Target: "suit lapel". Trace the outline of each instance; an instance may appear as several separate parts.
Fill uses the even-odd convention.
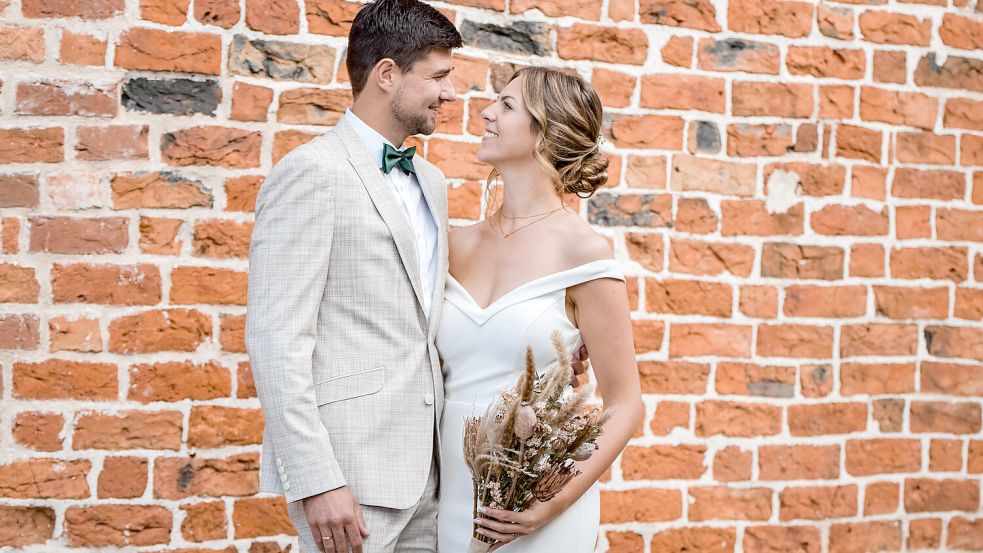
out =
[[[435,328],[434,317],[438,310],[441,297],[440,292],[444,288],[447,272],[447,231],[445,219],[446,208],[440,199],[444,197],[439,187],[444,187],[444,183],[433,177],[428,169],[425,169],[418,164],[417,176],[420,183],[429,209],[436,226],[438,263],[431,304],[430,317],[431,329]]]
[[[410,280],[418,302],[423,305],[423,289],[419,271],[414,236],[407,219],[394,193],[384,180],[379,164],[370,159],[357,134],[346,121],[341,120],[335,128],[349,154],[349,159],[358,174],[372,201],[391,233],[403,265]]]

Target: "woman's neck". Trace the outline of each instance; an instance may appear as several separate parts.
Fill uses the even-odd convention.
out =
[[[527,164],[525,167],[503,167],[499,168],[503,186],[503,202],[499,209],[504,217],[509,218],[528,216],[555,210],[563,205],[561,199],[557,194],[551,178],[537,164],[530,168]]]

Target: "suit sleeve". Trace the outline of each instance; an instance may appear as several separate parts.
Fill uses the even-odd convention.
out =
[[[326,283],[333,233],[337,176],[311,148],[300,148],[276,164],[262,185],[257,198],[254,229],[250,243],[246,343],[256,387],[278,467],[287,501],[295,501],[346,485],[346,481],[334,454],[328,432],[321,423],[315,398],[312,365],[319,308]]]

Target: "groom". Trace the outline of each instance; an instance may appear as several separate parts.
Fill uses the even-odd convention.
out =
[[[433,133],[441,105],[457,99],[449,75],[454,67],[451,51],[462,43],[455,26],[434,8],[416,0],[378,0],[363,7],[352,22],[346,61],[355,101],[333,129],[290,153],[274,166],[258,194],[250,254],[246,343],[266,422],[260,475],[262,491],[284,495],[304,553],[436,551],[438,421],[443,402],[442,377],[434,341],[447,268],[447,190],[441,171],[402,145],[407,136]]]

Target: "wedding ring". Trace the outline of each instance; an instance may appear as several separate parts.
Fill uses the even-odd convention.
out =
[[[322,540],[326,541],[330,541],[333,540],[333,537],[322,537]]]

